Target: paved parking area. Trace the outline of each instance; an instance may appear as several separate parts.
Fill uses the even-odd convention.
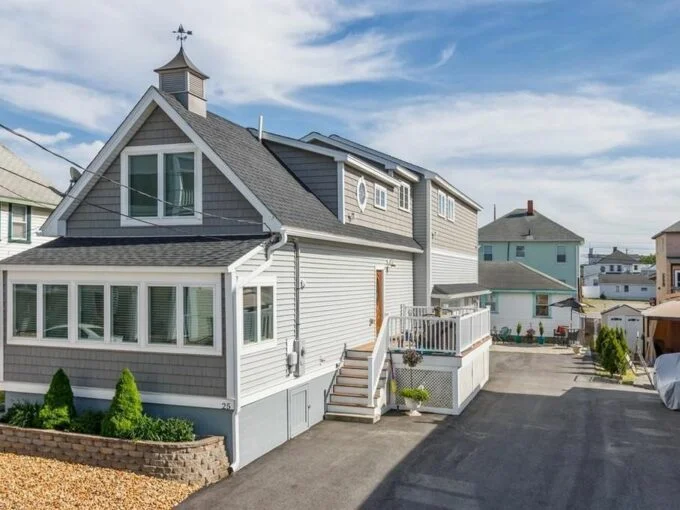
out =
[[[425,415],[417,420],[398,415],[387,415],[375,426],[334,422],[324,422],[236,473],[232,478],[194,494],[180,508],[279,509],[356,508],[557,509],[665,509],[677,507],[680,496],[677,474],[680,469],[680,414],[664,409],[655,393],[637,388],[590,382],[592,365],[571,355],[558,356],[520,352],[492,352],[492,379],[461,417]]]

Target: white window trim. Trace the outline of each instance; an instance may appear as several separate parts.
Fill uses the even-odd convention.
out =
[[[444,218],[446,218],[446,194],[440,190],[438,190],[438,216]],[[442,203],[444,207],[442,209]]]
[[[270,277],[266,278],[258,278],[237,286],[237,303],[238,341],[240,345],[241,353],[245,355],[255,352],[272,349],[277,347],[278,338],[277,331],[277,315],[278,311],[277,296],[277,281],[275,277]],[[257,335],[258,339],[255,343],[245,344],[243,334],[243,288],[257,287]],[[273,339],[261,340],[261,287],[267,287],[269,286],[273,288]]]
[[[358,179],[356,187],[356,195],[357,203],[362,213],[365,209],[367,204],[368,196],[368,187],[366,182],[363,176]],[[365,190],[363,203],[360,199],[359,189],[363,185]]]
[[[446,205],[446,219],[452,222],[455,222],[455,200],[453,197],[447,196],[446,199],[447,200]]]
[[[388,194],[387,189],[383,186],[376,184],[374,186],[374,207],[378,208],[382,210],[386,210],[387,208]],[[384,197],[384,204],[381,204],[382,200],[378,201],[380,197]]]
[[[202,178],[202,155],[199,149],[192,142],[183,144],[176,144],[141,146],[129,146],[121,151],[120,159],[121,175],[121,213],[120,223],[122,227],[139,226],[150,226],[148,222],[158,225],[202,225],[203,217],[202,212],[203,208],[202,199],[203,195]],[[164,166],[164,154],[194,152],[194,216],[165,216],[163,212],[165,207]],[[157,216],[131,218],[129,208],[129,156],[140,155],[153,155],[157,156],[157,169],[158,191],[163,199],[157,201]]]
[[[408,183],[400,180],[399,185],[399,209],[407,212],[411,212],[412,208],[411,185]],[[402,190],[405,190],[406,195],[407,207],[402,206],[402,199],[401,201],[402,195],[401,196]]]
[[[134,278],[128,274],[113,275],[105,281],[101,280],[101,275],[80,273],[70,276],[65,272],[63,278],[45,280],[34,274],[21,273],[7,277],[7,313],[6,336],[8,345],[14,345],[121,351],[128,351],[152,353],[205,355],[218,356],[222,354],[222,311],[221,281],[219,275],[202,278],[197,275],[186,277],[179,275],[169,275],[161,279],[158,274],[150,274],[148,278]],[[213,287],[213,313],[214,341],[213,346],[185,346],[183,330],[183,287]],[[173,286],[177,288],[177,344],[172,345],[152,344],[148,343],[148,290],[150,286]],[[110,286],[133,286],[138,288],[138,343],[111,342],[110,312]],[[78,285],[105,285],[105,341],[82,340],[78,338]],[[43,334],[43,285],[68,285],[69,318],[68,322],[69,334],[67,339],[44,339]],[[14,284],[28,284],[37,286],[36,338],[13,336],[14,323],[13,306],[14,297],[13,288]]]

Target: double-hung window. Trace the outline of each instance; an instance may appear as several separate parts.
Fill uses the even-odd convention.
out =
[[[243,344],[247,346],[259,344],[263,342],[272,341],[275,339],[276,306],[275,301],[275,286],[272,281],[264,283],[246,286],[242,288],[242,334]]]
[[[399,189],[399,208],[405,211],[411,212],[411,188],[410,184],[404,182],[400,182]]]
[[[9,205],[9,220],[8,224],[9,232],[8,238],[9,242],[30,243],[31,239],[31,207],[29,206],[11,203]]]
[[[535,294],[534,311],[534,317],[550,317],[549,294]]]
[[[486,261],[492,261],[493,259],[493,255],[492,246],[490,245],[484,245],[483,248],[483,260]]]
[[[438,216],[442,217],[446,217],[447,207],[447,198],[446,194],[441,191],[438,191]]]
[[[121,226],[142,226],[152,224],[200,224],[202,220],[202,155],[191,143],[171,145],[128,147],[121,152],[121,212]]]
[[[516,252],[515,254],[516,258],[524,258],[525,256],[525,246],[521,245],[517,245],[515,250]]]
[[[446,211],[446,218],[450,221],[455,221],[455,202],[454,198],[450,197],[447,196]]]
[[[557,254],[556,259],[557,263],[566,263],[567,256],[566,255],[566,247],[562,245],[558,246],[557,247]]]
[[[482,307],[487,307],[490,309],[490,313],[498,313],[498,296],[495,292],[487,295],[482,296],[481,303]]]
[[[374,206],[381,209],[386,210],[387,206],[387,191],[385,187],[375,184],[374,189]]]

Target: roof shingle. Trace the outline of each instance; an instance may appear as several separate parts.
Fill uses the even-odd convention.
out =
[[[531,267],[516,261],[508,262],[479,262],[479,283],[485,287],[494,290],[524,290],[529,291],[542,290],[575,291],[576,289]]]
[[[519,241],[525,242],[538,241],[571,242],[583,243],[584,239],[573,232],[534,210],[533,215],[527,215],[527,209],[516,209],[479,229],[479,242],[496,242]]]

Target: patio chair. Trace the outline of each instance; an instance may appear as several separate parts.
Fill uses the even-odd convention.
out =
[[[497,334],[496,336],[498,341],[503,343],[512,341],[512,337],[510,328],[506,327],[503,327]]]
[[[566,345],[568,341],[568,328],[565,326],[559,326],[553,331],[553,335],[556,344]]]

